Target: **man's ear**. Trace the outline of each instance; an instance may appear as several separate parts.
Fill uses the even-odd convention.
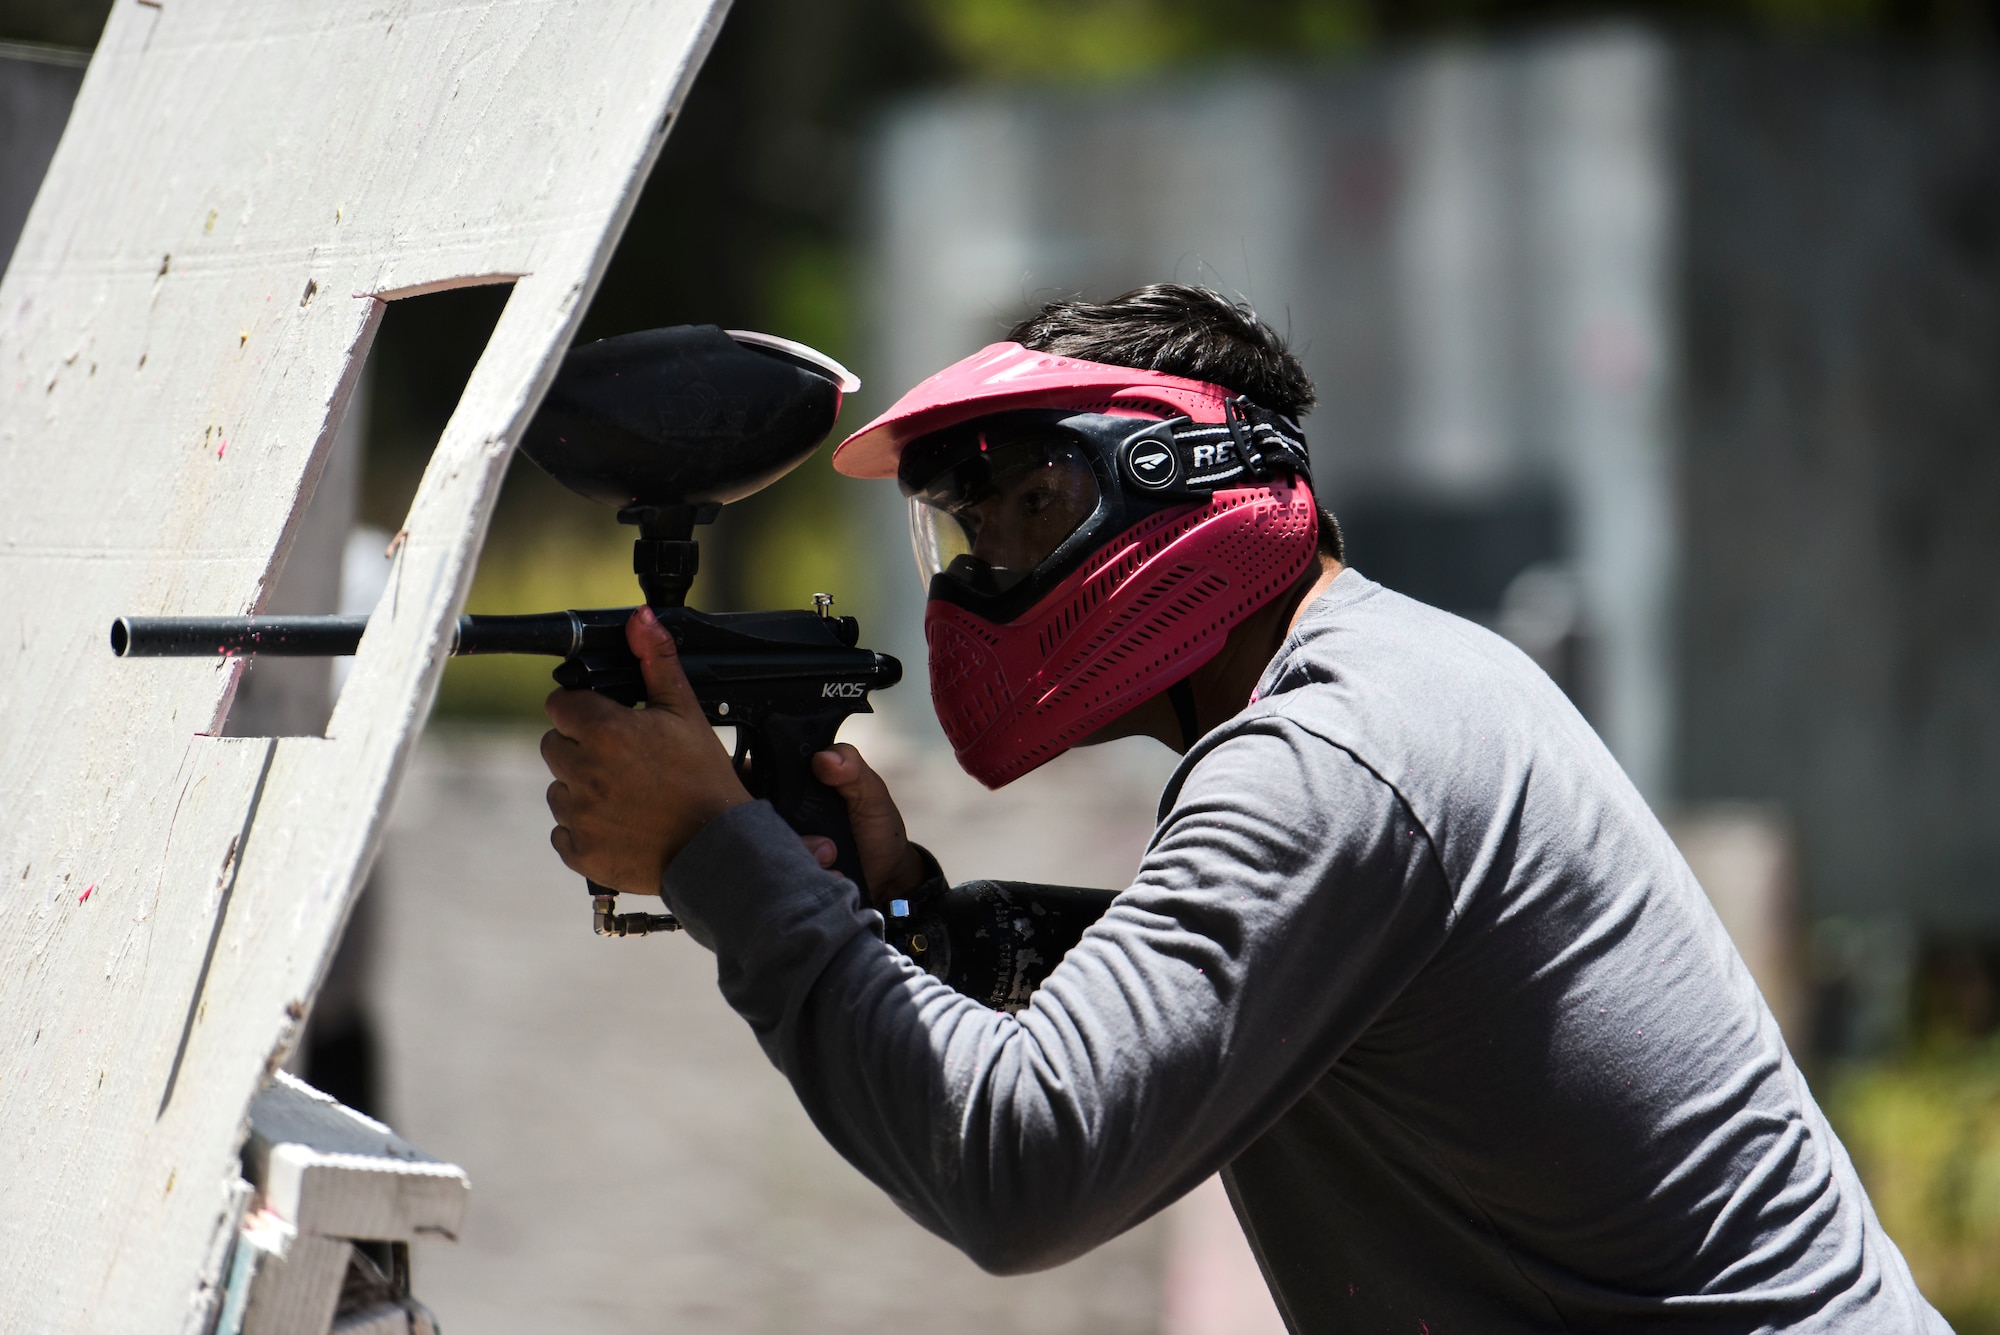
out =
[[[1336,518],[1316,497],[1314,505],[1318,528],[1317,541],[1318,551],[1345,564],[1344,536]]]

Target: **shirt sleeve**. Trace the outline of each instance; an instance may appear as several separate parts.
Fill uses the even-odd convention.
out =
[[[1315,1082],[1434,952],[1446,934],[1451,898],[1427,838],[1391,787],[1345,752],[1274,714],[1237,723],[1193,752],[1136,877],[1016,1016],[989,1010],[931,977],[881,940],[881,921],[844,880],[821,870],[767,803],[735,808],[714,820],[669,869],[664,888],[673,909],[718,959],[719,984],[832,1145],[915,1218],[993,1272],[1023,1272],[1064,1262],[1145,1219],[1233,1159]]]

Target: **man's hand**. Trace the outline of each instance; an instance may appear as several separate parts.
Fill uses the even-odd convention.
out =
[[[546,798],[557,823],[550,840],[566,866],[605,886],[626,893],[659,895],[665,866],[720,812],[750,800],[685,677],[673,641],[649,608],[641,606],[626,625],[627,642],[640,664],[647,690],[646,707],[635,711],[589,691],[557,690],[544,704],[554,728],[542,738],[541,753],[554,777]]]
[[[908,839],[903,820],[882,778],[868,766],[854,746],[843,742],[812,757],[813,776],[838,792],[846,802],[855,843],[872,899],[880,906],[915,889],[923,875],[923,863]],[[821,836],[805,836],[802,840],[823,866],[831,866],[835,856],[834,842]]]

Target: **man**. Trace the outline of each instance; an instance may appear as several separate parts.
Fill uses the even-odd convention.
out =
[[[1213,292],[1160,284],[1102,304],[1054,303],[998,344],[928,380],[835,452],[841,471],[902,482],[930,583],[932,696],[962,765],[997,787],[1075,744],[1143,732],[1183,752],[1138,876],[1016,1015],[962,997],[883,943],[881,918],[739,783],[680,674],[670,641],[643,611],[627,632],[646,669],[650,707],[634,713],[577,692],[550,697],[553,842],[571,868],[625,891],[658,891],[718,961],[720,985],[833,1144],[919,1221],[997,1272],[1053,1266],[1132,1226],[1218,1170],[1292,1330],[1940,1330],[1944,1324],[1920,1297],[1727,937],[1668,837],[1583,719],[1527,657],[1487,631],[1382,589],[1342,563],[1338,531],[1314,499],[1298,416],[1313,404],[1310,382],[1270,328]],[[845,745],[814,762],[846,798],[877,902],[915,892],[930,871],[876,775]]]

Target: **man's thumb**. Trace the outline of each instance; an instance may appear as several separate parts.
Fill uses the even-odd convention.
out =
[[[681,711],[694,707],[693,692],[680,663],[676,646],[670,634],[660,623],[650,606],[641,605],[627,622],[626,635],[628,646],[639,662],[650,708],[665,708]]]

